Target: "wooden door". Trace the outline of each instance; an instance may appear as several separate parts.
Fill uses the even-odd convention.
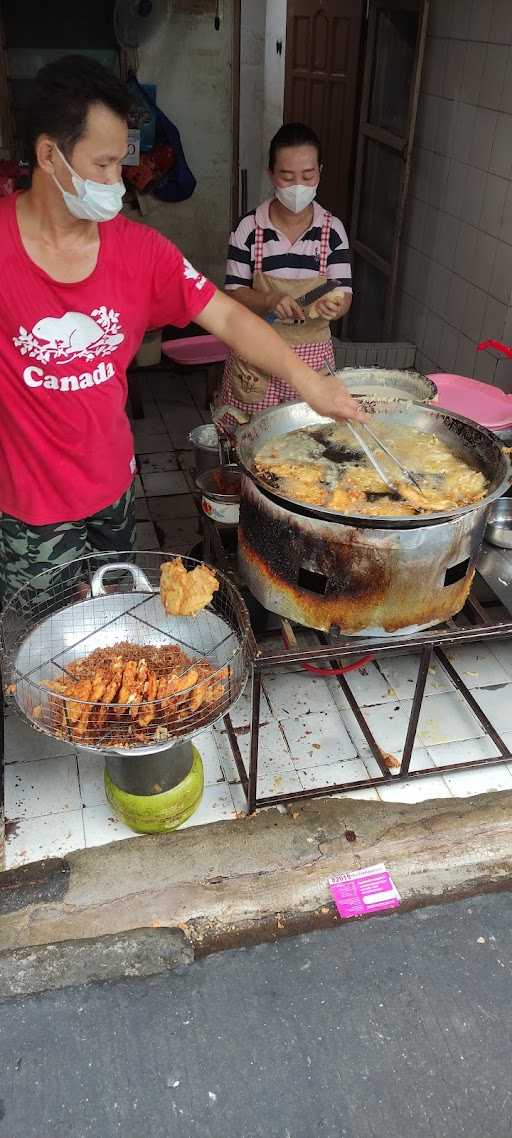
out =
[[[350,234],[354,263],[354,301],[347,320],[350,338],[359,341],[379,341],[391,337],[400,243],[408,187],[430,0],[369,0],[369,23],[357,150],[354,197]]]
[[[284,122],[302,121],[315,130],[321,139],[323,154],[323,168],[319,196],[320,203],[342,219],[347,219],[350,208],[355,120],[361,46],[363,0],[288,0],[287,15],[284,114]]]

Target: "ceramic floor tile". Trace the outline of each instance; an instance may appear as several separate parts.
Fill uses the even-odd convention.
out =
[[[177,429],[169,432],[172,444],[176,452],[180,451],[181,452],[187,450],[194,451],[194,446],[189,437],[189,431]]]
[[[148,496],[147,502],[150,515],[153,520],[157,522],[164,521],[172,521],[180,519],[187,519],[199,517],[195,504],[194,498],[191,494],[187,493],[182,495],[164,495]]]
[[[238,782],[230,782],[229,787],[237,817],[247,816],[247,799],[240,783]]]
[[[178,460],[173,450],[169,445],[168,449],[161,448],[158,452],[143,453],[139,452],[138,457],[140,467],[140,471],[144,480],[145,475],[174,471],[178,470]]]
[[[493,791],[506,790],[512,790],[512,775],[505,764],[490,766],[469,771],[451,772],[444,775],[444,779],[454,797],[466,797]]]
[[[137,522],[142,521],[150,520],[148,502],[146,498],[135,498],[135,517]]]
[[[413,772],[432,768],[435,764],[427,747],[416,746],[411,757],[410,767],[410,771]]]
[[[172,444],[163,422],[161,422],[161,429],[156,433],[152,433],[136,426],[134,428],[134,435],[136,450],[139,455],[150,455],[154,453],[160,453],[167,448],[172,449]]]
[[[207,380],[204,371],[198,371],[196,374],[188,373],[184,376],[185,384],[187,390],[194,402],[199,404],[201,410],[206,410],[202,405],[206,402]]]
[[[149,440],[163,439],[168,439],[169,437],[166,425],[161,415],[158,412],[153,415],[149,415],[140,420],[136,420],[132,422],[132,429],[137,450],[143,453],[148,453],[150,446]],[[160,440],[159,450],[162,450],[162,445]]]
[[[373,662],[356,671],[346,675],[347,681],[360,707],[366,707],[386,703],[397,699],[397,692],[387,679]]]
[[[294,769],[289,749],[280,724],[273,719],[266,723],[260,723],[259,740],[258,768],[262,775],[266,773],[271,774],[275,771],[293,771]],[[250,755],[250,732],[237,734],[239,747],[245,764],[248,770]]]
[[[293,768],[285,770],[258,770],[257,794],[259,798],[269,797],[301,790],[302,786],[298,772]]]
[[[172,552],[182,555],[187,555],[199,542],[201,538],[200,523],[198,515],[194,518],[155,522],[156,531],[159,542],[159,546],[163,551]]]
[[[227,783],[231,786],[239,782],[239,777],[238,772],[228,739],[226,734],[219,731],[215,728],[215,732],[219,757],[223,776]]]
[[[134,423],[144,422],[146,418],[151,418],[159,415],[158,409],[153,392],[148,385],[150,373],[146,371],[145,375],[142,371],[138,373],[140,381],[139,383],[140,401],[144,411],[144,416],[140,419],[133,419]]]
[[[182,471],[170,471],[166,472],[151,473],[143,475],[142,479],[146,496],[159,495],[180,495],[186,493],[189,488],[186,477]]]
[[[348,702],[339,684],[336,680],[325,680],[334,704],[339,714],[347,732],[354,745],[357,752],[361,753],[367,746],[366,740],[351,710]]]
[[[429,696],[425,698],[420,718],[418,733],[418,741],[428,747],[445,743],[460,741],[481,737],[486,733],[459,693],[449,693]]]
[[[510,731],[512,724],[512,683],[496,688],[479,689],[477,698],[478,703],[496,730],[500,733]]]
[[[464,741],[455,742],[429,747],[428,752],[432,760],[432,764],[440,767],[447,763],[462,763],[468,761],[475,761],[482,758],[488,758],[498,753],[496,746],[488,736]],[[508,737],[512,744],[512,737]]]
[[[244,690],[240,696],[236,704],[230,709],[230,718],[236,731],[250,727],[252,712],[252,687],[250,679]],[[272,713],[264,692],[261,692],[260,713],[260,724],[266,724],[273,718]],[[223,732],[226,730],[221,720],[216,729]]]
[[[193,741],[201,756],[204,772],[204,781],[206,786],[211,785],[224,780],[224,776],[220,761],[219,749],[217,745],[216,735],[213,729],[208,729],[195,735]]]
[[[83,821],[85,837],[85,844],[87,848],[101,846],[122,839],[133,838],[138,835],[115,817],[109,802],[103,804],[94,806],[88,806],[83,809]]]
[[[506,672],[509,679],[512,679],[512,637],[509,636],[507,639],[493,642],[492,651],[499,662]]]
[[[412,653],[393,657],[384,655],[379,658],[379,667],[391,686],[396,691],[398,699],[411,699],[414,692],[420,658],[419,654]],[[433,658],[428,674],[425,691],[426,695],[453,690],[453,686],[447,674],[437,660]]]
[[[303,789],[315,788],[347,782],[355,782],[368,777],[368,773],[365,764],[359,759],[330,763],[304,769],[296,769]]]
[[[179,467],[185,471],[190,471],[195,474],[196,472],[196,458],[194,450],[177,450],[177,456]]]
[[[400,700],[393,704],[388,703],[372,708],[365,708],[364,713],[373,734],[382,750],[401,760],[412,704],[412,700]],[[379,770],[362,732],[339,685],[334,681],[328,681],[332,697],[341,715],[347,731],[358,753],[362,756],[372,775],[377,775]],[[418,732],[413,754],[414,761],[424,766],[433,765],[425,759],[425,742]],[[473,719],[471,725],[473,729]]]
[[[6,764],[13,762],[30,762],[60,755],[71,755],[75,753],[75,748],[69,746],[64,742],[54,739],[31,727],[20,719],[17,714],[13,713],[5,717],[5,760]]]
[[[405,782],[396,782],[378,787],[378,794],[381,801],[386,802],[396,802],[413,803],[451,797],[450,791],[445,783],[445,779],[435,776]]]
[[[269,723],[260,724],[258,763],[258,795],[263,793],[260,786],[269,786],[278,775],[282,777],[279,784],[281,787],[284,779],[291,788],[298,788],[295,776],[296,771],[290,755],[286,741],[278,723],[272,719]],[[238,774],[234,758],[226,734],[218,734],[218,743],[221,766],[225,777],[228,782],[238,781]],[[250,757],[250,733],[244,729],[237,729],[237,739],[243,761],[248,773]]]
[[[134,491],[136,499],[144,497],[144,488],[141,480],[138,474],[134,479]]]
[[[447,650],[446,655],[468,688],[472,690],[497,684],[505,684],[509,679],[507,672],[490,648],[484,645],[474,644],[468,644]]]
[[[6,766],[5,804],[6,814],[9,818],[33,818],[79,810],[81,805],[76,757],[72,755],[58,758],[48,758],[42,761],[17,763],[12,763]]]
[[[158,406],[163,419],[166,423],[170,433],[178,430],[189,433],[193,428],[202,424],[204,420],[202,414],[190,399],[185,402],[176,402],[173,391],[169,391],[168,397],[162,396],[158,398]]]
[[[300,718],[315,712],[331,711],[333,704],[328,685],[324,679],[316,677],[303,673],[278,673],[263,676],[263,684],[270,706],[276,718],[280,720],[286,718]]]
[[[434,764],[427,748],[417,745],[413,749],[410,766],[411,771],[425,770],[432,767]],[[381,773],[380,769],[375,758],[369,749],[366,747],[360,751],[360,757],[364,763],[371,777],[378,777]],[[398,777],[400,768],[393,766],[388,768],[392,777]],[[402,756],[402,748],[398,748],[394,756],[400,763]]]
[[[357,752],[345,728],[337,710],[334,708],[326,713],[315,713],[300,719],[285,719],[282,723],[282,729],[289,746],[292,761],[297,769],[307,768],[334,762],[342,761],[356,757]]]
[[[233,818],[237,815],[229,787],[225,781],[214,785],[205,786],[202,800],[198,808],[188,821],[179,828],[183,829]]]
[[[160,413],[166,413],[170,415],[174,409],[184,411],[187,409],[194,409],[195,405],[190,391],[185,382],[183,382],[178,389],[175,381],[177,377],[170,372],[168,377],[163,376],[161,384],[153,389],[153,394]]]
[[[160,545],[158,535],[153,522],[149,521],[141,521],[137,522],[136,530],[137,540],[137,548],[140,550],[160,550]]]
[[[199,493],[198,488],[196,484],[196,478],[195,471],[191,469],[186,469],[184,468],[182,472],[186,482],[188,489],[189,493],[198,495]]]
[[[102,755],[89,752],[80,749],[77,754],[80,795],[83,806],[90,807],[106,804],[104,784],[104,775],[105,761]]]
[[[349,791],[339,794],[331,796],[339,800],[346,798],[380,802],[379,796],[375,788],[363,788],[353,791]]]
[[[394,704],[387,704],[372,708],[365,709],[365,717],[375,739],[382,750],[393,754],[398,758],[400,757],[406,737],[410,708],[410,701],[402,701]]]
[[[40,818],[22,820],[14,826],[6,840],[5,861],[7,869],[45,858],[63,856],[70,852],[84,847],[84,833],[81,809],[61,815],[55,814]]]

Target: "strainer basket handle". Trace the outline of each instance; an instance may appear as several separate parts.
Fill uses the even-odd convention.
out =
[[[96,597],[106,595],[108,590],[103,583],[104,578],[106,574],[121,570],[127,572],[131,575],[134,585],[135,590],[140,592],[151,593],[154,591],[145,574],[139,566],[129,562],[112,562],[97,569],[92,578],[91,583],[91,596]]]

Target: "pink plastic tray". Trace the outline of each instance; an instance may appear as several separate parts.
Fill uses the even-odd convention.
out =
[[[492,430],[504,429],[512,426],[512,395],[508,395],[499,389],[488,384],[463,376],[444,373],[432,373],[428,376],[437,385],[438,393],[433,403],[470,419]]]
[[[206,335],[167,341],[162,344],[162,353],[176,363],[185,366],[205,367],[211,364],[226,361],[230,349],[214,335]]]

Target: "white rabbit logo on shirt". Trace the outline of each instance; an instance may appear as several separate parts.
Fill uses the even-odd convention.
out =
[[[184,275],[186,279],[194,281],[195,287],[199,290],[201,290],[206,282],[206,277],[197,270],[194,267],[185,257],[183,257]]]
[[[36,322],[30,332],[20,325],[18,336],[13,338],[14,346],[20,350],[21,355],[25,355],[44,363],[52,362],[65,364],[75,359],[82,359],[89,362],[101,356],[112,354],[125,338],[119,322],[119,313],[102,306],[93,310],[90,315],[83,313],[71,311],[59,317],[46,316]]]

